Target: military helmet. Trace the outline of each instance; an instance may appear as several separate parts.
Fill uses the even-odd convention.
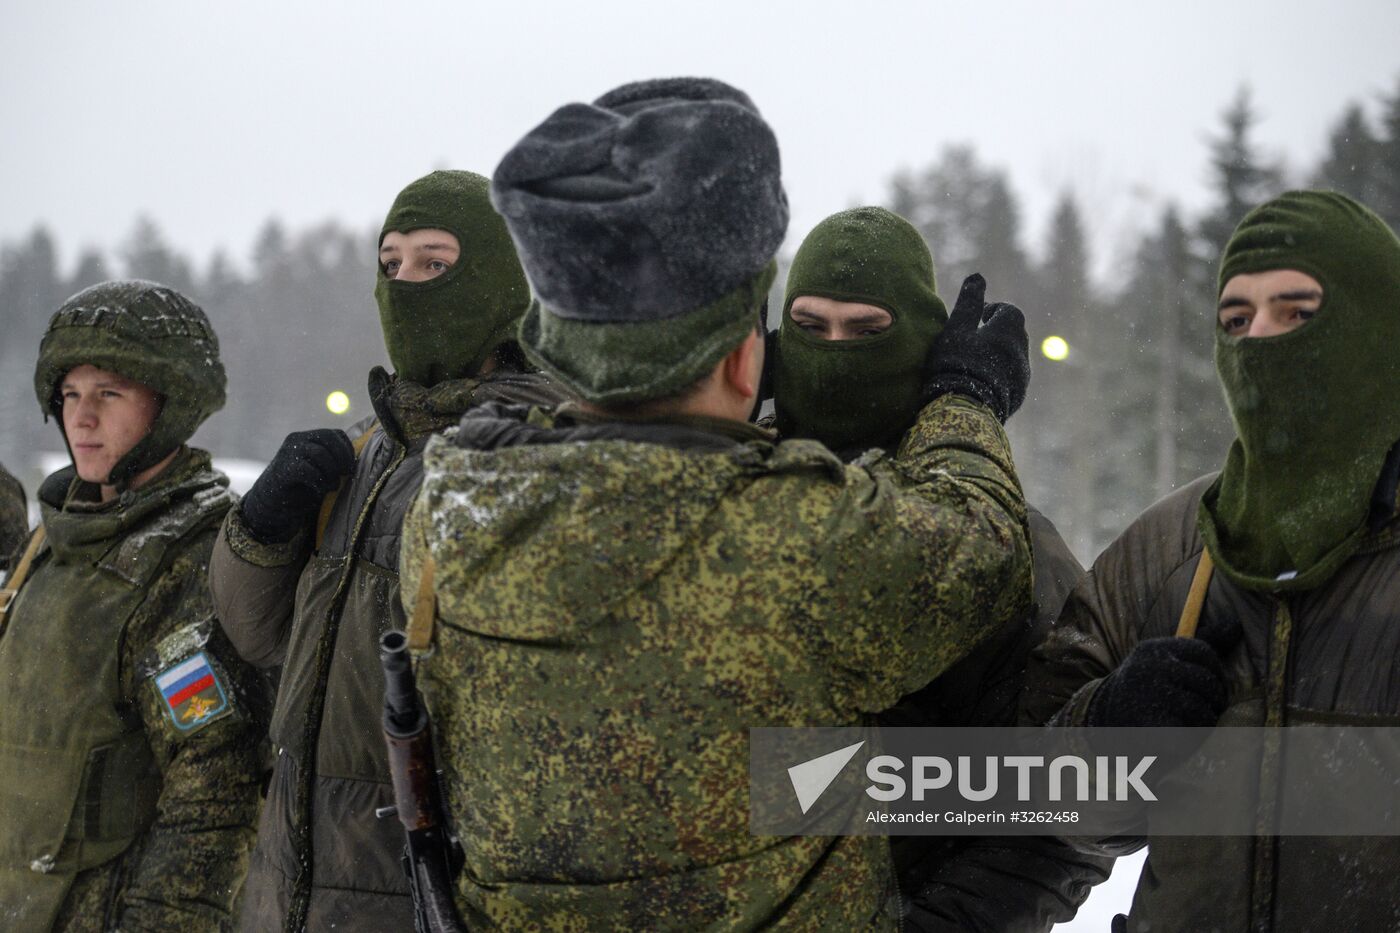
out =
[[[202,422],[225,404],[226,375],[219,353],[218,340],[203,310],[173,288],[146,281],[129,280],[101,282],[70,297],[52,317],[41,343],[33,384],[42,409],[62,422],[61,381],[75,367],[88,363],[144,384],[162,396],[162,407],[148,435],[114,466],[107,482],[120,487],[187,441]]]

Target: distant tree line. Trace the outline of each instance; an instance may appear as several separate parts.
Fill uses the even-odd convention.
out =
[[[24,471],[31,496],[35,451],[63,450],[56,427],[42,423],[32,387],[32,374],[41,337],[50,317],[66,297],[87,286],[114,276],[143,278],[168,284],[193,297],[208,313],[218,335],[229,380],[229,404],[200,430],[195,442],[225,457],[268,459],[288,432],[310,426],[347,426],[369,413],[365,379],[371,366],[386,362],[373,293],[377,231],[352,231],[332,221],[292,234],[274,219],[257,234],[249,273],[239,274],[224,252],[216,253],[203,271],[168,243],[151,220],[140,218],[112,260],[94,250],[81,254],[71,275],[60,274],[53,238],[40,227],[22,242],[0,246],[0,316],[6,332],[0,352],[0,459],[18,474]],[[326,409],[326,396],[337,389],[350,395],[351,410],[340,417]]]
[[[1252,136],[1258,117],[1245,89],[1224,113],[1208,147],[1212,203],[1196,217],[1167,202],[1140,236],[1129,265],[1108,284],[1094,282],[1084,213],[1073,191],[1060,195],[1043,250],[1028,249],[1018,199],[1005,172],[983,162],[971,145],[949,146],[923,169],[898,173],[890,182],[886,204],[918,226],[931,246],[943,296],[950,306],[962,277],[976,270],[987,276],[994,298],[1012,300],[1025,309],[1032,341],[1033,375],[1030,397],[1009,428],[1029,500],[1056,521],[1080,557],[1089,559],[1155,498],[1220,465],[1233,432],[1214,376],[1212,356],[1215,263],[1233,227],[1248,208],[1287,188],[1302,185],[1335,189],[1356,196],[1400,231],[1400,87],[1399,83],[1372,114],[1359,103],[1348,104],[1333,127],[1320,165],[1291,175],[1262,155]],[[229,376],[230,404],[203,428],[195,440],[223,456],[266,460],[287,432],[310,426],[345,426],[370,412],[364,386],[368,369],[386,361],[373,298],[375,230],[355,231],[333,222],[292,233],[270,220],[256,237],[249,272],[242,275],[221,251],[203,269],[167,242],[153,222],[142,217],[113,257],[87,250],[67,276],[60,271],[54,239],[41,226],[20,242],[0,244],[0,460],[33,483],[35,451],[62,449],[55,427],[41,423],[31,385],[35,353],[49,317],[70,293],[115,275],[153,279],[187,292],[207,310],[219,335]],[[1051,334],[1065,339],[1070,355],[1057,363],[1040,354],[1040,343]],[[352,398],[351,412],[337,416],[326,410],[326,395],[338,389]]]

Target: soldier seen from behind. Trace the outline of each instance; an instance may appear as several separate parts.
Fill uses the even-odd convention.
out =
[[[493,199],[507,220],[538,296],[520,328],[525,351],[576,397],[553,411],[497,404],[468,413],[457,432],[428,445],[424,484],[404,524],[403,599],[416,607],[408,638],[434,650],[420,661],[421,684],[433,711],[449,807],[467,855],[458,904],[469,923],[515,929],[896,928],[901,920],[887,839],[876,837],[758,837],[749,832],[748,729],[759,726],[854,726],[926,683],[1030,605],[1030,562],[1023,500],[1000,421],[973,382],[1024,392],[1024,328],[1016,311],[965,337],[964,357],[927,372],[928,398],[898,456],[883,464],[847,465],[815,441],[783,441],[748,421],[757,398],[764,350],[760,315],[788,218],[775,137],[746,94],[712,79],[669,79],[624,85],[594,102],[564,105],[508,152],[493,177]]]
[[[52,319],[42,341],[33,384],[43,412],[56,418],[73,463],[44,480],[38,494],[42,516],[0,595],[0,928],[14,932],[131,930],[182,933],[227,929],[252,842],[266,752],[263,739],[267,701],[261,676],[238,659],[219,630],[204,577],[219,524],[236,501],[206,452],[185,445],[201,422],[225,403],[225,378],[217,340],[203,311],[173,289],[144,281],[100,283],[68,299]]]
[[[398,594],[399,538],[401,520],[420,481],[422,451],[431,435],[457,423],[463,413],[486,402],[549,403],[557,398],[543,378],[526,370],[513,334],[530,293],[503,221],[490,206],[485,177],[462,171],[437,171],[408,185],[397,197],[381,229],[375,292],[393,376],[378,366],[368,376],[375,416],[350,431],[319,429],[291,434],[238,508],[230,512],[215,549],[209,580],[227,634],[244,658],[259,667],[282,669],[270,735],[278,752],[238,924],[246,931],[308,930],[379,931],[412,928],[408,883],[400,863],[404,835],[398,820],[375,815],[393,802],[380,723],[383,682],[377,653],[381,633],[404,625]]]

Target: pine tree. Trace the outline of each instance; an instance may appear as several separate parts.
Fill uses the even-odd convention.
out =
[[[988,279],[990,295],[1012,300],[1029,284],[1029,264],[1020,245],[1019,208],[1002,172],[985,167],[969,145],[948,146],[936,161],[917,174],[902,172],[892,180],[887,203],[890,209],[909,220],[924,235],[933,256],[941,296],[951,304],[964,278],[973,271],[980,272]]]
[[[148,280],[168,286],[188,295],[194,292],[193,275],[188,261],[174,252],[166,243],[158,227],[149,217],[140,216],[120,251],[128,277]]]
[[[1048,241],[1035,298],[1054,333],[1069,343],[1069,357],[1057,362],[1036,354],[1027,402],[1018,418],[1030,427],[1028,462],[1022,476],[1029,498],[1057,522],[1062,535],[1080,559],[1089,560],[1097,551],[1098,473],[1103,421],[1098,385],[1103,362],[1098,331],[1102,324],[1089,279],[1089,251],[1080,211],[1071,194],[1061,195],[1052,217]]]
[[[1346,110],[1330,134],[1328,151],[1310,182],[1315,187],[1344,193],[1369,206],[1378,206],[1381,202],[1380,186],[1383,169],[1379,141],[1374,134],[1361,107],[1353,102]]]
[[[65,287],[69,294],[73,294],[83,289],[113,278],[101,253],[89,248],[81,254],[74,272],[69,278]]]
[[[1216,204],[1199,221],[1196,231],[1194,273],[1185,287],[1192,300],[1182,317],[1176,471],[1179,481],[1219,469],[1234,434],[1215,371],[1213,355],[1217,290],[1216,275],[1221,257],[1236,225],[1250,209],[1280,193],[1283,187],[1282,171],[1273,163],[1265,161],[1252,137],[1258,119],[1247,88],[1243,88],[1222,116],[1222,133],[1210,143],[1210,164]]]
[[[1231,106],[1223,113],[1223,133],[1210,143],[1210,161],[1212,180],[1217,196],[1216,206],[1201,221],[1199,231],[1212,258],[1220,255],[1236,225],[1248,210],[1278,193],[1282,186],[1282,176],[1279,167],[1263,160],[1252,138],[1252,132],[1259,119],[1254,109],[1250,92],[1247,87],[1240,90]]]
[[[1207,407],[1216,412],[1220,407],[1209,344],[1211,321],[1208,309],[1203,311],[1198,287],[1199,261],[1192,251],[1190,235],[1175,205],[1166,207],[1155,229],[1141,237],[1128,287],[1116,300],[1125,338],[1122,358],[1104,389],[1113,406],[1114,435],[1131,434],[1136,446],[1135,481],[1121,487],[1119,507],[1127,520],[1157,499],[1200,474],[1193,459],[1183,457],[1183,448],[1192,448],[1189,426],[1202,418],[1199,412],[1187,411],[1187,399],[1209,398]]]
[[[0,435],[10,449],[2,454],[10,468],[20,474],[37,468],[36,452],[62,448],[62,442],[52,425],[45,425],[34,395],[32,376],[42,337],[50,319],[68,295],[57,268],[57,251],[52,237],[44,227],[36,227],[22,243],[0,249],[0,326],[6,335],[0,342]],[[36,477],[26,474],[26,484]]]
[[[1376,163],[1378,176],[1376,202],[1368,205],[1377,211],[1396,232],[1400,235],[1400,78],[1397,78],[1394,92],[1384,100],[1381,118],[1381,128],[1377,145]]]
[[[1196,303],[1190,287],[1194,257],[1191,252],[1189,234],[1174,205],[1165,211],[1156,243],[1156,260],[1151,271],[1153,292],[1151,301],[1157,315],[1159,367],[1155,386],[1156,408],[1154,420],[1156,431],[1153,496],[1160,497],[1195,477],[1183,471],[1181,454],[1183,421],[1182,398],[1190,393],[1182,389],[1182,383],[1200,379],[1200,372],[1193,373],[1184,366],[1190,348],[1196,348],[1198,357],[1203,334],[1210,333],[1210,317]],[[1206,391],[1210,392],[1214,380],[1212,371]]]

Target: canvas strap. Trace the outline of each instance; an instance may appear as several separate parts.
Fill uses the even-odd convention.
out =
[[[3,633],[10,609],[31,568],[33,562],[46,538],[45,528],[41,525],[32,535],[22,557],[0,593],[0,633]]]

